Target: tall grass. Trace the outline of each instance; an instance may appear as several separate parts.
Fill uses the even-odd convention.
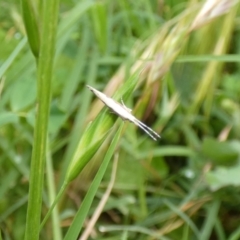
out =
[[[3,6],[10,14],[5,19],[2,11],[0,20],[3,27],[0,33],[2,51],[0,71],[1,82],[0,147],[1,151],[0,220],[3,239],[91,239],[239,239],[239,220],[234,216],[239,210],[239,177],[240,97],[238,76],[239,65],[238,27],[238,1],[226,0],[200,2],[192,1],[173,1],[169,2],[149,1],[81,1],[77,3],[53,0],[42,3],[29,0],[21,0],[21,9],[17,2],[6,2]],[[133,114],[162,135],[161,141],[155,142],[130,123],[124,123],[113,114],[86,88],[87,83],[119,101],[122,97],[127,106],[133,109]],[[110,176],[115,167],[110,160],[115,153],[119,159],[114,186]]]
[[[34,129],[34,134],[32,155],[31,162],[29,183],[29,194],[27,214],[26,224],[25,239],[30,240],[39,239],[40,220],[41,216],[43,187],[45,166],[47,151],[48,124],[51,96],[51,86],[53,71],[54,58],[56,41],[56,37],[58,13],[58,8],[59,2],[54,0],[46,2],[39,6],[32,1],[24,0],[22,2],[22,10],[29,44],[36,59],[37,69],[37,102],[36,117]]]

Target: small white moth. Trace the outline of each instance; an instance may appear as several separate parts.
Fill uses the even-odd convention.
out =
[[[157,142],[157,138],[160,138],[160,135],[159,135],[154,131],[136,118],[131,114],[132,109],[127,108],[123,102],[122,98],[121,100],[122,104],[119,103],[104,94],[103,93],[88,85],[87,86],[100,100],[116,114],[124,120],[124,121],[127,120],[133,123],[139,127],[144,131],[153,139]]]

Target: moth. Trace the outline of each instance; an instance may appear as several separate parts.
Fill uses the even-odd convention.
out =
[[[160,135],[154,131],[149,127],[140,121],[135,117],[133,116],[131,112],[132,110],[125,106],[125,105],[122,99],[121,100],[121,104],[117,102],[113,99],[107,96],[103,93],[88,85],[87,86],[101,101],[117,115],[123,119],[123,121],[128,121],[133,123],[139,127],[149,135],[153,140],[157,141],[157,138],[160,138]]]

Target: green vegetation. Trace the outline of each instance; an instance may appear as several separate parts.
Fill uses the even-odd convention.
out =
[[[209,1],[204,7],[204,2],[190,1],[152,1],[148,0],[136,1],[89,1],[51,0],[45,1],[0,1],[1,12],[0,17],[0,148],[1,153],[0,186],[0,239],[13,240],[32,240],[43,239],[64,240],[87,239],[110,240],[128,239],[199,240],[240,240],[240,139],[240,74],[239,14],[237,1],[229,0]],[[102,104],[85,85],[90,85],[119,101],[122,97],[126,105],[132,109],[135,116],[159,133],[162,138],[156,142],[134,125],[121,120]]]

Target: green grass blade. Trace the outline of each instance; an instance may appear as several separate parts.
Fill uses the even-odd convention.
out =
[[[55,45],[58,14],[58,8],[59,4],[58,0],[52,0],[44,2],[43,13],[43,21],[42,25],[43,27],[42,38],[39,61],[38,62],[37,83],[38,97],[38,102],[37,115],[35,125],[34,139],[32,156],[30,177],[29,198],[27,213],[25,240],[38,240],[39,238],[40,221],[42,202],[42,198],[44,174],[44,169],[46,153],[46,149],[48,125],[49,113],[51,94],[51,83],[53,67]]]
[[[163,200],[164,204],[167,204],[165,205],[174,212],[180,217],[188,224],[190,228],[194,233],[196,237],[196,239],[201,239],[201,236],[199,231],[197,227],[193,221],[182,211],[171,203],[171,202],[167,200]]]
[[[0,222],[2,225],[2,222],[6,221],[7,218],[15,212],[21,208],[25,205],[26,205],[26,204],[28,200],[28,196],[25,196],[20,199],[18,199],[18,201],[4,212],[1,213],[0,218]]]
[[[96,2],[94,6],[92,7],[90,11],[93,24],[93,27],[96,39],[98,43],[100,51],[103,53],[106,52],[107,46],[108,45],[107,38],[107,20],[106,16],[107,16],[106,4],[104,4],[101,2]]]
[[[240,227],[238,227],[230,236],[228,239],[231,240],[236,240],[240,239]]]
[[[0,78],[2,78],[2,77],[14,61],[17,57],[26,44],[27,40],[26,38],[23,38],[19,43],[17,46],[8,58],[8,60],[7,58],[1,66],[0,69]]]
[[[218,213],[219,213],[220,203],[220,201],[215,201],[209,208],[207,211],[207,217],[204,224],[203,228],[201,232],[201,238],[199,239],[203,240],[210,239],[211,234],[213,231],[214,226],[216,222]]]
[[[148,238],[141,238],[144,239],[148,239],[165,240],[170,240],[170,238],[163,236],[161,232],[156,232],[158,231],[154,230],[140,226],[136,226],[120,225],[110,225],[106,226],[101,226],[100,231],[101,229],[101,232],[109,233],[110,232],[117,232],[117,231],[122,233],[125,232],[140,233],[148,236]],[[129,239],[128,237],[127,239]]]
[[[68,240],[77,239],[77,237],[80,232],[86,218],[92,202],[99,186],[106,170],[109,163],[118,143],[124,123],[122,121],[122,123],[116,134],[113,139],[111,144],[99,169],[87,193],[78,212],[77,213],[64,239],[64,240]]]
[[[218,215],[215,223],[215,229],[216,235],[218,240],[226,240],[226,238],[224,230],[224,226],[220,220],[219,216]]]
[[[47,180],[48,192],[49,200],[50,204],[53,203],[56,197],[56,192],[54,180],[54,171],[53,167],[52,158],[50,150],[50,148],[48,148],[47,155],[46,167],[47,175]],[[61,240],[62,238],[61,228],[60,223],[60,218],[59,213],[57,208],[55,208],[52,213],[52,222],[53,240]],[[48,144],[49,146],[49,143]]]
[[[240,62],[240,56],[237,54],[228,54],[216,55],[212,55],[208,54],[210,55],[201,55],[193,56],[195,55],[179,56],[176,60],[176,62],[180,63],[181,62],[191,62],[189,63],[198,62],[207,62],[211,61],[226,62]]]
[[[73,100],[75,91],[76,91],[78,85],[82,80],[83,72],[86,66],[86,64],[87,54],[91,45],[89,30],[85,28],[83,32],[83,38],[78,49],[78,53],[77,53],[74,65],[69,78],[66,82],[64,86],[64,87],[60,101],[60,107],[65,111],[67,111],[71,105],[71,103]],[[92,60],[93,64],[95,63],[95,59],[94,61]],[[85,115],[81,115],[81,117],[83,116]]]
[[[83,116],[86,116],[88,111],[89,111],[89,107],[92,95],[90,91],[85,87],[82,94],[81,99],[82,99],[80,103],[81,105],[78,110],[76,115],[76,119],[73,126],[72,131],[71,137],[65,154],[63,162],[63,166],[64,166],[61,173],[61,178],[60,182],[62,183],[64,178],[66,174],[66,170],[69,164],[69,159],[71,159],[74,154],[74,151],[76,151],[78,145],[82,138],[83,126],[85,119]],[[96,80],[98,65],[98,54],[95,52],[94,56],[88,64],[89,65],[89,69],[86,78],[86,82],[91,85],[92,83],[93,85]],[[83,58],[79,61],[78,62],[78,66],[75,67],[79,69],[81,68],[83,69],[85,68],[80,66],[85,66],[84,62],[85,62],[84,58]],[[86,36],[86,41],[87,39],[89,43],[90,42],[88,36]],[[76,79],[77,77],[77,73],[82,74],[79,72],[74,74]],[[82,50],[80,50],[81,54],[86,57],[86,55],[82,54]],[[68,99],[72,101],[70,98]],[[89,49],[89,47],[86,48]],[[68,96],[70,95],[69,93]]]
[[[40,32],[39,21],[38,17],[37,6],[35,5],[35,1],[29,0],[21,0],[22,10],[22,12],[25,28],[28,37],[28,41],[33,54],[37,59],[39,55],[40,45]]]
[[[63,195],[68,185],[66,182],[61,186],[61,187],[55,199],[47,213],[44,218],[42,222],[41,223],[40,228],[39,228],[40,230],[40,232],[47,221],[49,217],[52,213],[56,205],[59,201]]]
[[[59,25],[58,37],[60,37],[65,34],[66,31],[70,28],[77,23],[82,15],[83,14],[87,12],[95,3],[94,1],[90,0],[86,0],[82,1],[78,1],[80,2],[68,13],[68,17],[64,18],[64,19]]]

